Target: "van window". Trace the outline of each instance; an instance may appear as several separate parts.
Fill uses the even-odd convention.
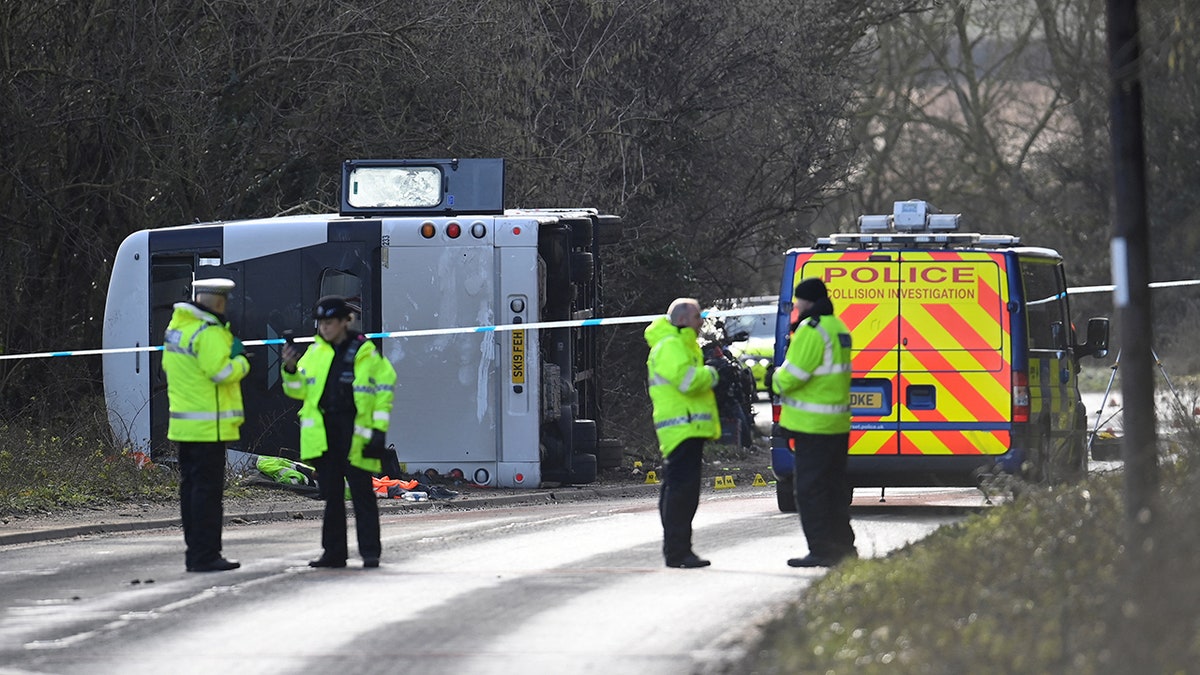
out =
[[[1067,315],[1065,286],[1060,268],[1055,261],[1022,260],[1022,276],[1026,299],[1030,349],[1058,350],[1066,347],[1067,333]]]

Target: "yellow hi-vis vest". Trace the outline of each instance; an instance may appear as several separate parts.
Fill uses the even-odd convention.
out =
[[[845,324],[833,314],[803,319],[792,336],[786,354],[785,360],[773,375],[772,389],[781,398],[780,426],[792,431],[819,434],[837,434],[849,432],[851,424],[850,394],[851,382],[851,336]]]
[[[720,438],[721,431],[716,400],[712,390],[718,380],[716,369],[705,365],[695,330],[689,327],[676,327],[664,316],[654,320],[643,333],[651,349],[647,361],[649,393],[653,406],[653,418],[661,452],[665,458],[684,440],[697,437],[709,439]]]
[[[231,358],[233,338],[230,328],[211,313],[190,303],[181,302],[174,305],[174,311],[165,334],[162,367],[167,377],[169,408],[168,439],[180,442],[221,442],[238,440],[240,427],[244,421],[241,381],[249,372],[249,362],[243,354]]]
[[[374,344],[360,335],[353,335],[347,339],[362,340],[354,355],[353,398],[356,410],[349,459],[351,464],[368,472],[377,473],[381,470],[381,460],[362,457],[362,452],[371,438],[373,430],[388,431],[393,401],[396,373],[391,363],[379,353]],[[335,354],[335,348],[318,335],[299,360],[296,373],[289,373],[281,367],[284,390],[289,397],[303,401],[299,414],[300,426],[301,461],[306,461],[323,455],[328,449],[324,419],[319,404]]]

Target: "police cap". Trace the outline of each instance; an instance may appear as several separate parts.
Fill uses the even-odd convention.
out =
[[[819,278],[811,277],[802,280],[795,288],[795,298],[814,302],[828,298],[828,293],[825,285]]]
[[[201,295],[215,295],[226,296],[234,289],[236,285],[234,281],[226,278],[210,278],[206,279],[195,279],[192,284],[193,297]]]
[[[345,318],[351,316],[353,310],[344,297],[335,295],[322,296],[313,309],[313,319]]]

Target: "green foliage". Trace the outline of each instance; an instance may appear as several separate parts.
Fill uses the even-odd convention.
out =
[[[110,443],[111,434],[101,415],[89,417],[86,413],[103,405],[98,401],[89,401],[78,406],[80,423],[57,430],[18,420],[0,421],[0,514],[44,512],[91,505],[137,500],[154,501],[175,499],[178,491],[176,472],[169,468],[145,463],[144,458]]]
[[[1150,669],[1139,672],[1189,672],[1200,659],[1200,586],[1193,567],[1200,550],[1195,524],[1200,515],[1199,438],[1193,433],[1164,462],[1158,527],[1152,529],[1150,556],[1140,563],[1127,551],[1124,506],[1119,475],[1095,476],[1075,487],[1031,492],[1012,502],[940,531],[883,559],[865,559],[841,565],[813,584],[785,617],[770,626],[749,672],[772,673],[1091,673],[1130,672],[1131,662]]]

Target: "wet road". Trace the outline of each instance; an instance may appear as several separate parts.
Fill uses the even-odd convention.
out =
[[[166,529],[0,547],[0,673],[297,673],[301,672],[542,673],[697,673],[736,658],[747,629],[824,572],[787,568],[786,559],[806,552],[796,515],[778,513],[772,488],[705,491],[695,525],[694,548],[714,564],[698,571],[663,568],[660,553],[661,530],[652,490],[635,497],[466,511],[447,510],[385,515],[383,567],[364,571],[356,559],[344,570],[312,570],[304,562],[318,554],[318,520],[264,523],[226,528],[225,551],[243,562],[241,570],[212,574],[183,573],[180,534]],[[888,504],[857,509],[853,522],[862,556],[881,556],[966,513],[915,506],[945,497],[953,503],[979,502],[969,491],[889,493]]]

